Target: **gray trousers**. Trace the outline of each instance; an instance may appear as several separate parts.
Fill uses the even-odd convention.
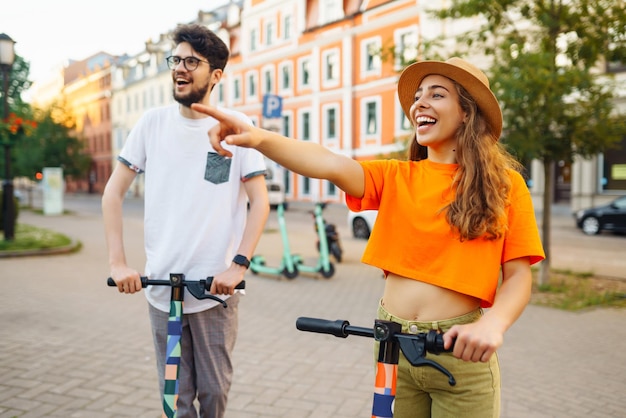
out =
[[[227,300],[228,308],[217,306],[211,309],[197,313],[183,315],[183,327],[181,343],[181,362],[179,370],[179,395],[177,405],[177,418],[220,418],[224,416],[233,374],[232,356],[238,329],[238,306],[240,295],[236,293]],[[160,311],[149,304],[149,311],[155,348],[160,391],[162,396],[164,386],[168,317],[168,313]],[[196,398],[199,404],[199,416],[194,403]]]

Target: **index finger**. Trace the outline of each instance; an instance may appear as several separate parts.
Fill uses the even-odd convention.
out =
[[[239,133],[240,129],[239,125],[240,121],[231,115],[222,112],[214,107],[195,103],[190,107],[195,111],[205,114],[214,118],[218,121],[218,125],[210,129],[208,132],[209,139],[212,146],[218,154],[227,157],[232,157],[232,153],[221,146],[221,141],[225,140],[228,135],[235,133]]]
[[[213,106],[205,105],[198,103],[194,103],[190,106],[193,110],[198,112],[203,113],[216,119],[220,122],[232,122],[227,114],[223,113]]]

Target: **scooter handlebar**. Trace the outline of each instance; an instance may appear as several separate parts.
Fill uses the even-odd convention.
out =
[[[148,286],[158,285],[163,286],[172,286],[171,282],[168,280],[151,280],[145,276],[140,277],[142,288],[146,288]],[[213,280],[212,276],[206,278],[205,289],[209,290],[211,286]],[[111,287],[118,286],[110,276],[107,280],[107,285]],[[234,288],[240,290],[245,288],[245,280],[243,280]]]

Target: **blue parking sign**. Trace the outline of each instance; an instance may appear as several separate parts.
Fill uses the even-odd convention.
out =
[[[263,96],[263,117],[268,119],[279,118],[282,116],[282,97],[275,95],[267,94]]]

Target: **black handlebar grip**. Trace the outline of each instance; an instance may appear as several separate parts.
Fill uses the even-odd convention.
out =
[[[434,330],[430,330],[426,335],[426,342],[425,347],[427,351],[432,353],[437,354],[445,352],[452,352],[454,347],[454,341],[450,348],[446,350],[444,347],[444,343],[443,334],[440,333]]]
[[[349,335],[346,331],[346,327],[349,326],[349,322],[345,320],[338,320],[334,321],[322,319],[305,317],[299,317],[296,322],[296,328],[301,331],[306,331],[333,335],[337,337],[345,338]]]

